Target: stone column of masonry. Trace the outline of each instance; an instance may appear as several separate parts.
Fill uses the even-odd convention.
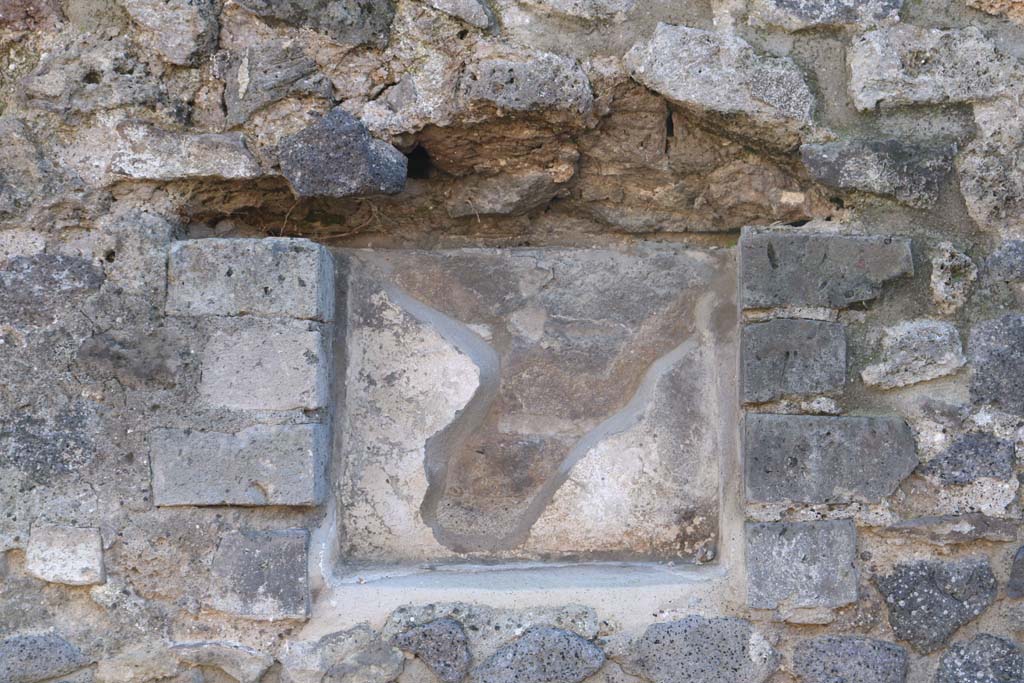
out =
[[[329,410],[330,327],[334,313],[333,259],[325,248],[306,239],[261,239],[205,239],[176,242],[170,247],[166,314],[193,318],[201,335],[200,376],[196,389],[197,429],[159,429],[150,434],[153,496],[157,506],[316,506],[325,494],[325,470],[329,449]],[[213,583],[211,606],[226,613],[261,620],[308,618],[309,611],[307,570],[308,530],[287,528],[269,531],[244,528],[223,536],[212,561]]]
[[[747,229],[740,240],[740,289],[744,320],[741,347],[741,398],[747,409],[743,427],[745,486],[747,503],[778,503],[790,506],[882,501],[917,464],[913,435],[903,418],[800,414],[837,411],[833,398],[842,394],[846,380],[846,336],[843,324],[836,321],[836,310],[877,297],[885,281],[914,273],[908,239],[785,231],[758,231]],[[852,519],[800,522],[749,522],[746,527],[746,559],[749,607],[776,610],[788,618],[850,604],[857,600],[856,529]]]

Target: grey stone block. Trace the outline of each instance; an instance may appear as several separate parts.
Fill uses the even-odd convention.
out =
[[[471,658],[466,635],[461,624],[450,618],[441,618],[410,629],[395,637],[395,644],[400,648],[415,655],[444,683],[457,683],[465,677],[469,670]]]
[[[740,242],[741,301],[744,308],[760,308],[778,306],[823,306],[839,308],[878,297],[884,283],[898,277],[912,275],[914,271],[909,239],[896,237],[850,236],[806,233],[760,232],[751,230],[744,232]]]
[[[1007,282],[1019,282],[1024,281],[1024,240],[1007,240],[994,252],[986,259],[984,269],[987,279]]]
[[[918,561],[896,565],[890,574],[875,576],[874,582],[885,599],[890,623],[898,639],[907,640],[918,653],[927,654],[940,649],[959,628],[981,615],[995,599],[997,587],[995,579],[987,558],[971,558],[965,560],[946,562],[931,560]]]
[[[905,321],[886,329],[883,334],[879,362],[865,367],[861,374],[863,380],[866,384],[887,389],[909,385],[942,377],[955,372],[966,363],[958,330],[953,324],[942,321],[923,319]]]
[[[320,424],[262,425],[250,427],[235,434],[171,429],[154,430],[150,435],[154,503],[159,506],[188,505],[316,505],[322,501],[325,486],[323,473],[329,452],[328,428]]]
[[[308,533],[303,529],[287,529],[276,531],[262,531],[246,530],[228,533],[221,539],[212,561],[212,581],[206,602],[213,609],[230,614],[257,620],[306,619],[309,615],[309,589],[307,571]]]
[[[169,649],[180,661],[199,666],[217,667],[240,683],[258,683],[259,679],[274,662],[273,657],[236,643],[216,641],[178,642]]]
[[[892,417],[844,417],[793,415],[747,414],[744,420],[744,460],[747,498],[752,501],[765,502],[845,503],[855,501],[878,502],[892,494],[901,481],[913,471],[918,462],[913,434],[903,419]]]
[[[68,674],[89,664],[89,660],[84,656],[78,648],[57,634],[23,634],[12,636],[0,641],[0,681],[7,683],[32,683]]]
[[[1019,683],[1024,680],[1024,649],[1009,639],[983,633],[975,636],[969,641],[955,643],[941,658],[934,683]]]
[[[328,404],[328,356],[320,326],[315,323],[282,319],[236,318],[227,320],[212,333],[201,353],[202,376],[199,385],[199,394],[205,405],[241,410],[316,410]]]
[[[308,240],[287,238],[259,239],[207,239],[183,241],[172,244],[169,256],[167,299],[165,309],[169,315],[207,315],[232,316],[245,314],[331,321],[334,316],[334,282],[333,261],[327,248]]]
[[[72,585],[88,585],[104,583],[105,578],[102,539],[98,528],[85,528],[73,526],[36,523],[32,527],[26,551],[26,572],[48,582]]]
[[[747,523],[746,528],[746,566],[748,586],[747,604],[755,609],[837,607],[855,602],[858,595],[856,566],[856,532],[853,522],[849,520],[775,523]]]
[[[951,172],[956,149],[954,145],[930,146],[907,143],[895,140],[859,141],[848,140],[818,144],[809,144],[801,147],[801,158],[813,177],[827,186],[845,190],[852,190],[893,197],[902,202],[918,208],[927,208],[936,201],[943,181]]]
[[[508,50],[482,54],[467,65],[460,79],[458,96],[467,106],[477,108],[498,108],[504,111],[523,112],[562,112],[574,118],[590,114],[594,104],[591,85],[584,70],[574,59],[549,52],[535,51],[515,53]]]
[[[973,432],[958,436],[953,442],[950,447],[922,466],[921,471],[925,474],[935,476],[944,484],[962,485],[976,481],[981,478],[1009,479],[1014,475],[1015,449],[1013,443],[983,432]]]
[[[843,388],[846,375],[846,345],[845,332],[843,324],[809,320],[791,320],[777,319],[766,322],[745,325],[742,332],[741,366],[743,399],[747,402],[763,402],[791,395],[796,396],[828,392]]]
[[[316,62],[305,54],[299,45],[291,42],[274,42],[266,41],[232,56],[225,73],[224,105],[226,110],[226,120],[229,125],[238,125],[248,120],[251,115],[273,103],[292,96],[308,96],[329,98],[331,94],[330,82],[318,69]]]
[[[281,139],[278,150],[282,173],[298,197],[328,197],[339,198],[379,194],[396,194],[404,188],[408,162],[403,154],[386,142],[372,138],[363,123],[340,108],[335,108],[301,131]]]
[[[110,167],[112,172],[138,180],[166,181],[208,178],[239,179],[252,179],[262,175],[261,167],[246,146],[244,136],[239,133],[181,133],[162,129],[140,121],[128,121],[118,127],[120,151],[113,156]]]
[[[858,636],[837,636],[827,635],[800,641],[794,650],[793,669],[803,683],[833,683],[849,681],[859,683],[904,683],[908,670],[908,653],[903,647],[884,641]]]
[[[1011,598],[1018,599],[1024,597],[1024,546],[1021,546],[1014,555],[1006,590],[1007,596]]]
[[[471,683],[579,683],[598,671],[605,661],[604,653],[596,645],[572,632],[550,627],[534,627],[516,640],[500,649],[473,670],[470,679]]]
[[[778,669],[780,657],[763,636],[754,630],[750,622],[736,618],[707,618],[693,615],[674,622],[652,624],[634,644],[625,666],[655,683],[763,683]]]
[[[486,0],[428,0],[429,5],[445,13],[458,18],[471,25],[483,29],[490,27],[495,21],[495,17]]]
[[[939,242],[931,260],[932,270],[930,280],[932,299],[939,311],[947,315],[951,315],[961,308],[966,302],[972,286],[978,275],[978,269],[971,258],[965,253],[959,250],[949,241]]]
[[[899,22],[899,12],[903,4],[903,0],[809,0],[754,0],[751,6],[750,20],[753,25],[771,25],[794,31],[815,27],[834,27],[851,26],[868,27]]]
[[[386,41],[394,14],[394,4],[389,0],[367,0],[360,2],[353,0],[240,0],[239,5],[262,18],[286,23],[293,26],[311,29],[327,35],[334,42],[350,48],[360,45],[374,45],[382,47]]]
[[[976,402],[989,403],[1000,409],[1019,415],[1024,413],[1024,315],[1007,315],[1000,318],[980,323],[971,330],[968,343],[968,356],[973,369],[970,386],[971,397]]]

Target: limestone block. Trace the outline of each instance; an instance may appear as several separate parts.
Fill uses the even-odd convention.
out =
[[[991,404],[998,408],[1016,414],[1024,414],[1024,316],[1011,314],[975,325],[970,332],[968,344],[968,355],[973,370],[970,385],[971,397],[975,402]]]
[[[939,104],[987,100],[1005,93],[1019,77],[1018,66],[1009,58],[999,53],[978,27],[948,30],[924,28],[908,24],[867,32],[854,41],[848,55],[850,74],[849,91],[855,105],[859,110],[871,110],[880,105],[885,107],[918,104]]]
[[[250,427],[235,434],[172,429],[155,430],[150,435],[154,503],[159,506],[189,505],[316,505],[322,501],[324,490],[324,470],[329,452],[327,427],[315,424],[296,425],[262,425]]]
[[[744,456],[747,496],[750,501],[767,502],[796,501],[810,503],[843,503],[857,500],[877,502],[892,494],[900,482],[912,472],[918,463],[913,435],[903,419],[892,417],[848,417],[754,414],[748,413],[744,420]]]
[[[952,374],[966,363],[958,330],[952,323],[925,319],[904,321],[883,331],[879,361],[868,366],[860,373],[865,384],[888,389],[915,384]]]
[[[169,649],[180,661],[195,665],[219,668],[240,683],[257,683],[274,661],[273,657],[236,643],[217,641],[178,642]]]
[[[891,197],[917,208],[928,208],[937,200],[943,182],[953,169],[954,145],[937,146],[908,143],[897,140],[843,140],[845,141],[802,145],[801,158],[814,178],[828,186],[845,190],[853,190]]]
[[[892,24],[899,21],[899,13],[903,4],[903,0],[805,0],[797,2],[790,0],[754,0],[750,9],[750,24],[776,26],[791,31],[797,31],[809,28],[855,26],[864,28]]]
[[[853,522],[848,520],[780,523],[747,523],[746,530],[747,603],[757,609],[838,607],[857,601],[856,534]]]
[[[212,561],[212,584],[205,602],[213,609],[227,613],[256,620],[305,619],[309,614],[309,589],[307,573],[308,532],[303,529],[288,529],[277,531],[244,530],[227,534],[221,539]]]
[[[993,231],[1005,238],[1019,238],[1024,232],[1024,107],[1018,97],[1005,97],[991,102],[974,104],[974,113],[978,131],[976,137],[966,144],[956,160],[960,189],[971,217],[980,229]]]
[[[750,324],[743,327],[741,357],[742,395],[745,402],[763,402],[783,397],[824,393],[843,389],[846,377],[846,345],[845,332],[843,324],[809,320],[776,319],[767,322]]]
[[[168,62],[178,65],[193,65],[199,56],[213,49],[217,39],[217,12],[211,0],[130,0],[124,4],[126,11],[139,28],[136,36],[142,44],[157,52]]]
[[[481,46],[465,68],[460,78],[458,96],[464,106],[471,109],[485,107],[519,113],[552,111],[565,113],[575,117],[589,115],[593,108],[593,96],[589,80],[580,65],[573,59],[548,52],[499,50]]]
[[[566,683],[580,683],[600,669],[606,658],[601,649],[589,641],[572,632],[550,627],[537,627],[528,630],[519,638],[500,649],[473,670],[470,679],[472,683]]]
[[[461,624],[450,618],[441,618],[412,628],[395,637],[395,643],[399,648],[416,656],[444,683],[458,683],[464,679],[469,670],[471,659],[466,635]]]
[[[858,636],[842,636],[826,635],[799,641],[794,652],[793,670],[803,683],[832,683],[838,680],[866,683],[904,683],[908,672],[908,653],[903,647],[884,641]]]
[[[706,618],[699,616],[688,616],[681,620],[650,625],[634,645],[628,661],[623,664],[627,671],[638,673],[654,683],[687,683],[694,681],[745,683],[763,683],[778,669],[781,658],[768,641],[745,620],[736,618]]]
[[[967,681],[978,683],[1012,683],[1016,681],[1024,680],[1024,649],[1010,639],[981,633],[966,641],[953,644],[940,660],[938,670],[935,677],[935,683],[960,683]]]
[[[333,261],[328,250],[313,241],[286,238],[244,239],[211,239],[174,242],[170,248],[166,310],[169,315],[210,315],[231,316],[244,314],[330,321],[334,319],[334,282]]]
[[[981,615],[995,599],[997,587],[995,578],[986,557],[952,561],[923,560],[899,564],[888,574],[874,577],[874,582],[885,599],[890,624],[897,638],[908,641],[917,653],[926,654],[939,650],[959,628]]]
[[[32,575],[45,581],[73,585],[86,585],[103,583],[105,578],[102,543],[99,529],[36,523],[32,527],[26,551],[26,570]]]
[[[202,377],[199,386],[199,396],[206,405],[240,410],[312,410],[325,407],[328,402],[328,363],[324,336],[318,323],[278,319],[274,320],[247,317],[227,320],[212,333],[201,353]]]
[[[166,181],[203,178],[252,179],[262,174],[259,164],[246,147],[243,135],[239,133],[180,133],[163,130],[142,122],[128,121],[118,126],[117,150],[111,161],[111,172],[139,180]]]
[[[790,59],[758,55],[750,45],[737,36],[682,26],[659,23],[649,42],[635,44],[625,57],[626,65],[635,80],[667,98],[670,102],[707,119],[717,127],[744,138],[787,149],[798,145],[801,131],[811,124],[815,101],[800,70]]]
[[[34,683],[71,673],[89,664],[89,660],[81,652],[78,648],[56,633],[44,634],[17,634],[0,641],[0,679],[6,683]]]
[[[281,140],[278,150],[282,173],[299,197],[331,197],[336,198],[380,194],[396,194],[404,188],[408,162],[403,154],[386,142],[372,138],[364,125],[341,108],[335,108],[302,130]]]
[[[878,297],[884,283],[892,279],[914,274],[910,239],[895,237],[856,236],[782,232],[761,232],[749,230],[743,233],[740,242],[740,268],[741,302],[744,308],[761,308],[777,306],[823,306],[839,308]]]

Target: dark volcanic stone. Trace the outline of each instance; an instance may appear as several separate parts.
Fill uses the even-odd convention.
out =
[[[935,678],[935,683],[1021,683],[1024,679],[1024,650],[1010,640],[987,634],[979,634],[969,641],[955,643],[942,657]]]
[[[551,627],[537,627],[529,630],[520,638],[501,648],[474,670],[471,679],[475,683],[579,683],[599,670],[604,663],[605,657],[601,649],[589,641],[571,632]]]
[[[894,140],[877,141],[847,141],[803,145],[800,151],[804,163],[816,179],[832,187],[894,197],[903,202],[919,208],[926,208],[937,200],[941,184],[952,169],[955,146],[938,147],[909,144]]]
[[[210,606],[222,612],[260,620],[291,619],[307,618],[309,611],[309,592],[307,572],[308,533],[301,529],[287,529],[278,531],[259,531],[245,530],[226,534],[221,540],[213,559],[212,569],[213,579],[208,600]]]
[[[948,449],[924,465],[920,470],[926,474],[936,476],[945,484],[966,484],[985,477],[1006,480],[1013,476],[1014,469],[1015,451],[1013,443],[983,432],[974,432],[959,436]]]
[[[908,667],[908,653],[903,647],[887,642],[859,636],[831,636],[827,635],[802,641],[795,647],[793,661],[794,671],[803,683],[902,683],[906,679]]]
[[[41,253],[30,256],[16,256],[0,266],[0,319],[10,323],[17,322],[40,325],[52,323],[56,316],[55,309],[64,308],[81,296],[99,289],[104,279],[103,272],[90,261],[75,257]]]
[[[1009,578],[1006,590],[1007,596],[1011,598],[1019,598],[1024,597],[1024,546],[1021,546],[1014,555]]]
[[[763,402],[789,395],[807,395],[841,389],[846,379],[846,342],[843,324],[811,320],[777,319],[766,322],[745,325],[742,335],[742,374],[743,400],[749,402]]]
[[[28,634],[12,636],[0,642],[0,681],[7,683],[33,683],[70,673],[87,665],[89,661],[78,648],[56,634]]]
[[[999,408],[1015,414],[1024,414],[1024,315],[1007,315],[977,325],[971,330],[968,346],[968,354],[973,370],[970,388],[972,398],[978,403],[990,403]]]
[[[239,0],[240,6],[261,17],[315,30],[323,33],[341,45],[352,46],[367,44],[381,46],[386,41],[394,14],[394,5],[388,0]]]
[[[299,197],[331,197],[338,198],[377,194],[395,194],[404,188],[408,161],[403,154],[386,142],[374,139],[360,121],[340,108],[335,108],[311,125],[299,132],[283,139],[279,147],[279,156],[282,172]]]
[[[460,623],[450,618],[441,618],[413,628],[395,637],[395,643],[399,648],[415,655],[445,683],[457,683],[463,679],[468,672],[471,658],[466,635]]]
[[[889,575],[874,577],[875,584],[886,600],[890,624],[899,639],[908,641],[915,650],[923,654],[934,652],[943,646],[957,629],[981,615],[994,601],[996,593],[996,581],[987,558],[976,558],[949,562],[926,560],[897,565]]]
[[[689,616],[681,620],[650,625],[635,645],[628,666],[655,683],[760,683],[768,678],[778,667],[780,656],[754,629],[748,621],[735,618],[720,618],[708,619],[698,616]]]
[[[1007,282],[1018,282],[1024,280],[1024,240],[1008,240],[985,261],[985,273],[989,279]]]
[[[744,308],[760,308],[778,306],[823,306],[839,308],[877,297],[885,281],[914,273],[909,239],[892,237],[852,236],[820,234],[746,231],[740,240],[741,284],[741,300]]]
[[[760,414],[748,414],[744,420],[744,458],[748,500],[764,502],[794,501],[812,503],[842,503],[857,500],[877,502],[891,494],[902,480],[911,473],[918,463],[913,435],[903,419],[892,417],[844,417]]]

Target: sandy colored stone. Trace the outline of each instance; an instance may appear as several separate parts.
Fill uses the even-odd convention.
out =
[[[99,529],[38,523],[33,525],[26,550],[26,568],[29,573],[45,581],[73,585],[87,585],[103,583],[105,579],[102,542]]]

